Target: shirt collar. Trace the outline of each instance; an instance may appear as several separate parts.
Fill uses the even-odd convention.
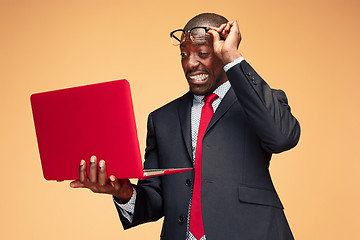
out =
[[[218,95],[218,99],[222,100],[228,91],[231,87],[231,85],[229,81],[226,81],[226,82],[222,84],[212,92]],[[195,95],[194,93],[194,102],[199,102],[199,103],[203,100],[204,96],[205,95]]]

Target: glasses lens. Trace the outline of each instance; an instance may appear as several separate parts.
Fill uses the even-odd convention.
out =
[[[178,31],[174,31],[171,36],[171,43],[176,46],[180,45],[184,40],[185,36],[183,30],[176,30]]]
[[[197,44],[201,43],[205,43],[206,41],[206,30],[203,28],[195,28],[191,30],[190,35],[192,41]]]

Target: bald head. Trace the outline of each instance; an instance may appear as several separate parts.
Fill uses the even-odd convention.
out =
[[[198,26],[207,27],[219,27],[220,25],[228,22],[228,20],[224,17],[220,15],[213,13],[203,13],[194,17],[185,25],[184,30],[186,31],[191,29],[194,27],[200,27]]]

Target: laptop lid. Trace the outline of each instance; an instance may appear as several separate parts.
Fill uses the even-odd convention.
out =
[[[125,79],[40,93],[31,95],[31,103],[38,145],[44,178],[48,180],[57,180],[57,181],[78,179],[78,169],[81,158],[89,164],[89,160],[92,155],[96,155],[100,159],[105,159],[109,176],[113,174],[118,178],[143,178],[143,170],[132,102],[129,83]]]

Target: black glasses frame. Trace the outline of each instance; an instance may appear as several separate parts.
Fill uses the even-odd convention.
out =
[[[186,31],[183,29],[178,29],[171,32],[170,33],[170,37],[171,39],[175,39],[180,43],[176,44],[175,45],[172,41],[172,44],[176,46],[179,45],[185,41],[185,38],[181,39],[180,39],[174,35],[175,32],[182,31],[185,36],[187,32],[188,33],[190,34],[190,38],[193,42],[194,41],[192,36],[191,33],[194,29],[198,29],[200,28],[205,30],[205,34],[206,33],[210,30],[210,27],[206,27],[198,26],[196,27],[194,27],[187,31]]]

